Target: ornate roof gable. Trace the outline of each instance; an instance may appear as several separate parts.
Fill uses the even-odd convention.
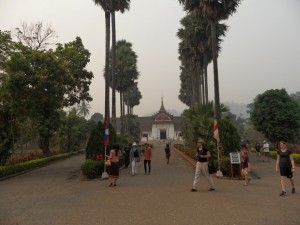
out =
[[[164,113],[160,113],[160,115],[159,113],[157,117],[155,117],[154,121],[158,122],[161,121],[169,121],[173,120],[169,117],[171,116],[169,116]]]
[[[172,121],[173,120],[173,116],[169,113],[166,110],[163,103],[163,99],[162,98],[161,106],[159,112],[157,112],[157,113],[153,115],[152,119],[156,122]]]

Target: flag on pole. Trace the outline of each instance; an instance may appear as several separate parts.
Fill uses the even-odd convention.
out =
[[[218,124],[216,119],[214,119],[214,125],[213,129],[214,133],[214,137],[218,143],[220,140],[218,129]]]
[[[105,125],[104,140],[104,146],[108,146],[109,144],[109,134],[110,136],[109,127],[108,118],[106,118]]]

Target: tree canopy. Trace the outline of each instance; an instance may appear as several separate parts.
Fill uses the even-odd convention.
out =
[[[263,94],[258,95],[254,100],[255,101],[248,106],[250,113],[250,119],[254,126],[257,130],[262,132],[270,141],[275,142],[282,140],[289,141],[294,141],[300,127],[300,110],[299,106],[288,94],[285,89],[273,89],[265,91]]]
[[[1,105],[5,105],[6,110],[10,110],[4,115],[11,117],[13,121],[22,121],[29,117],[34,124],[38,131],[40,140],[40,147],[46,155],[49,150],[49,142],[54,133],[60,125],[60,111],[65,107],[69,107],[84,101],[91,101],[92,99],[89,93],[89,86],[94,75],[85,69],[86,66],[89,61],[90,54],[88,50],[84,48],[81,38],[77,37],[74,41],[64,44],[57,44],[56,50],[44,50],[46,49],[39,50],[29,45],[27,46],[19,42],[13,42],[7,32],[0,32],[1,36],[0,40],[5,40],[6,45],[0,44],[7,47],[1,55],[5,60],[1,66],[1,72],[2,76],[0,89]],[[14,48],[9,48],[9,46],[14,46]],[[42,42],[39,45],[44,46]]]

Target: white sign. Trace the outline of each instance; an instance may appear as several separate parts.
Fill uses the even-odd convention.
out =
[[[236,152],[231,152],[230,154],[230,158],[231,164],[240,164],[241,162],[240,153]]]

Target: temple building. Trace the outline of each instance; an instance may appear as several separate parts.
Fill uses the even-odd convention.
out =
[[[144,142],[154,140],[182,140],[181,121],[181,116],[174,116],[167,112],[165,108],[163,103],[163,99],[162,98],[161,106],[158,112],[151,116],[147,117],[138,117],[138,119],[140,130],[140,138],[142,142]],[[119,118],[117,118],[117,128],[119,123]]]

